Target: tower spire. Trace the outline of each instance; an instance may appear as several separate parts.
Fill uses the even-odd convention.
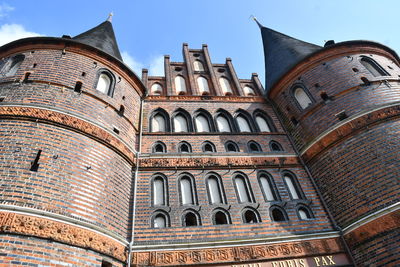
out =
[[[249,16],[256,22],[260,29],[264,27],[257,19],[254,15]]]
[[[112,22],[112,18],[114,14],[112,13],[114,12],[110,12],[108,17],[107,20],[108,22]]]

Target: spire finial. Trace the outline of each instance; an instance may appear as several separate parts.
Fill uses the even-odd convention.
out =
[[[253,15],[251,15],[250,18],[252,18],[257,24],[261,29],[263,26],[263,24],[262,26],[260,22],[259,24],[259,22],[255,16]]]
[[[107,21],[112,22],[112,20],[113,12],[110,12],[108,17]]]

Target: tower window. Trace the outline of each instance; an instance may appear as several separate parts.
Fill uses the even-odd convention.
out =
[[[272,140],[269,144],[272,151],[283,151],[283,149],[281,145],[277,142]]]
[[[291,199],[300,199],[304,198],[302,192],[298,183],[293,174],[291,174],[287,172],[285,172],[283,176],[284,180],[291,197]]]
[[[75,92],[80,93],[81,93],[82,87],[82,82],[78,82],[80,81],[76,82],[74,89]]]
[[[361,57],[360,61],[363,66],[375,77],[382,76],[389,76],[388,72],[387,72],[377,63],[372,59],[364,56],[365,57]]]
[[[209,195],[209,199],[211,204],[220,204],[224,202],[223,199],[223,195],[220,180],[216,175],[212,175],[207,178],[207,186]]]
[[[98,79],[96,85],[96,90],[104,94],[107,94],[108,96],[112,96],[113,94],[115,80],[113,75],[110,71],[106,70],[103,69],[98,72]]]
[[[193,180],[188,176],[183,176],[179,181],[179,185],[181,196],[181,204],[184,205],[193,205],[195,204],[194,191],[194,187]]]
[[[8,60],[5,64],[2,69],[2,73],[4,73],[6,77],[14,76],[17,72],[20,66],[24,60],[25,58],[25,56],[21,54],[22,55],[17,55]]]
[[[238,124],[240,132],[251,132],[251,128],[249,124],[249,121],[242,115],[238,115],[236,118],[236,120]]]
[[[154,144],[152,149],[152,153],[166,153],[167,151],[166,152],[166,147],[164,143],[159,141]]]
[[[207,141],[203,143],[202,148],[203,152],[216,152],[216,150],[214,144],[208,141]]]
[[[307,220],[313,218],[311,211],[306,207],[304,206],[300,206],[297,210],[298,215],[299,219],[303,220]]]
[[[199,218],[197,214],[194,213],[196,212],[190,211],[185,214],[184,213],[183,220],[183,226],[196,226],[200,225]]]
[[[166,205],[166,199],[167,201],[166,192],[167,186],[166,188],[166,183],[165,179],[161,176],[158,176],[153,179],[153,205],[156,206],[162,205]]]
[[[310,98],[303,88],[300,86],[298,86],[293,89],[293,93],[295,98],[301,109],[306,109],[310,104],[311,106],[312,102]]]
[[[252,202],[252,197],[251,193],[249,189],[248,180],[242,175],[239,174],[234,177],[234,181],[236,189],[238,199],[239,203],[243,203]]]
[[[153,217],[152,223],[154,228],[166,228],[168,225],[168,220],[167,222],[168,216],[162,212],[157,212]]]
[[[279,200],[278,194],[274,182],[273,184],[273,180],[271,176],[265,173],[262,173],[259,177],[259,183],[260,183],[263,194],[266,201],[272,201]]]
[[[223,115],[218,115],[216,121],[217,119],[217,124],[219,132],[232,132],[232,130],[229,122],[227,118]]]
[[[248,148],[249,152],[253,153],[262,152],[261,146],[256,142],[255,141],[251,141],[249,142],[248,143]]]

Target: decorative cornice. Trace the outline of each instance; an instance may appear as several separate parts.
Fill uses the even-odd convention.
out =
[[[93,250],[109,256],[121,261],[126,261],[127,256],[125,250],[125,246],[119,242],[107,237],[86,229],[41,217],[27,216],[29,215],[0,211],[0,233],[5,234],[24,235],[53,240],[59,242],[74,246]]]
[[[133,165],[135,157],[134,153],[121,139],[116,137],[108,131],[92,122],[90,122],[76,116],[51,109],[29,105],[0,105],[0,118],[4,118],[23,119],[43,123],[57,125],[57,126],[78,132],[103,144],[112,149],[126,160]]]
[[[258,102],[261,103],[265,103],[266,101],[264,97],[260,96],[247,97],[239,96],[197,96],[187,95],[165,96],[150,96],[152,95],[145,97],[145,101],[171,101],[169,102],[185,101],[189,102],[190,101],[198,102],[199,101],[221,102],[225,102],[248,103],[254,103]]]
[[[139,165],[141,169],[149,168],[154,169],[175,169],[179,166],[180,169],[195,168],[241,168],[252,169],[266,166],[271,167],[280,167],[300,164],[297,156],[285,156],[281,157],[277,156],[266,157],[260,156],[248,157],[241,155],[230,157],[223,156],[213,157],[186,157],[154,158],[139,158]]]
[[[341,140],[353,135],[354,133],[371,125],[400,116],[400,103],[396,102],[388,105],[377,107],[372,108],[374,109],[367,110],[353,116],[337,124],[333,127],[324,132],[317,137],[308,145],[299,153],[304,159],[307,162],[313,158],[327,148],[335,143],[339,142]]]
[[[151,251],[139,251],[133,252],[132,263],[135,266],[166,266],[191,265],[211,264],[222,263],[234,263],[275,259],[284,258],[297,257],[326,254],[333,254],[343,252],[343,248],[338,238],[329,238],[325,239],[312,240],[297,242],[289,242],[277,244],[268,244],[218,248],[204,249],[194,249]]]

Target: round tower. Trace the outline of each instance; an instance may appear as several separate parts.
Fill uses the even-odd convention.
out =
[[[140,99],[145,89],[139,79],[122,61],[110,21],[106,21],[94,28],[73,38],[65,35],[61,38],[45,37],[26,38],[8,44],[0,48],[0,137],[0,174],[1,178],[0,195],[0,243],[2,248],[1,263],[17,265],[34,264],[45,265],[49,264],[81,266],[123,266],[127,259],[127,243],[131,219],[130,203],[131,199],[132,168],[135,162],[135,141],[139,123]]]
[[[332,41],[327,42],[324,48],[298,40],[267,28],[261,27],[264,43],[268,97],[272,100],[299,154],[307,166],[319,188],[329,210],[351,251],[357,265],[378,265],[393,266],[399,263],[398,243],[394,242],[398,236],[399,207],[400,141],[399,135],[400,127],[400,79],[399,57],[395,52],[386,46],[371,41],[349,41],[336,44]]]

